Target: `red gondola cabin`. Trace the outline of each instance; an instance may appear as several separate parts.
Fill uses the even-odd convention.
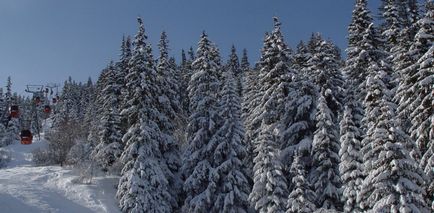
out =
[[[45,105],[44,108],[44,113],[49,114],[51,113],[51,107],[49,105]]]
[[[14,118],[18,118],[19,116],[19,107],[16,105],[12,105],[9,110],[10,116],[10,117]]]
[[[33,135],[32,134],[30,131],[31,130],[22,130],[20,136],[21,140],[21,144],[28,145],[28,144],[32,144]]]

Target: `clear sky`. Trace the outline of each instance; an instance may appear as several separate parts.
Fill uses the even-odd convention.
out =
[[[142,16],[148,36],[154,48],[154,56],[158,55],[156,47],[161,31],[167,31],[170,42],[171,54],[179,59],[181,48],[188,49],[191,45],[195,48],[201,32],[205,30],[218,46],[225,61],[231,45],[235,44],[240,54],[242,48],[248,48],[251,65],[258,59],[264,33],[272,29],[272,17],[277,15],[282,23],[282,29],[286,40],[292,48],[301,40],[307,40],[313,32],[321,32],[325,38],[330,38],[342,49],[346,49],[346,36],[354,1],[349,0],[154,0],[0,0],[0,86],[4,87],[7,76],[11,75],[14,90],[20,94],[24,94],[25,84],[61,83],[69,76],[78,81],[84,81],[90,76],[94,80],[110,60],[117,60],[121,41],[123,35],[134,35],[137,29],[136,16]],[[375,13],[380,0],[369,0],[370,7]]]

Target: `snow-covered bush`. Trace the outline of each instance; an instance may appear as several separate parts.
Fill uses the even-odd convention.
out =
[[[10,155],[7,151],[3,150],[0,150],[0,168],[1,168],[5,167],[10,160]]]

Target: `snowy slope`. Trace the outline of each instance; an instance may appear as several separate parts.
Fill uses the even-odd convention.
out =
[[[36,167],[31,162],[32,156],[31,151],[37,148],[46,146],[46,142],[42,137],[40,141],[36,137],[32,145],[22,145],[18,142],[7,147],[0,148],[9,152],[12,158],[7,167],[8,168],[0,169],[0,212],[6,212],[10,213],[19,212],[78,212],[82,213],[89,212],[119,212],[115,198],[115,190],[113,186],[117,185],[118,177],[95,177],[91,184],[86,185],[74,183],[78,176],[72,170],[66,169],[58,166]]]

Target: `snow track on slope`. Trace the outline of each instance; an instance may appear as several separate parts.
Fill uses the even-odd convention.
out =
[[[115,198],[114,198],[116,190],[114,188],[118,181],[117,177],[95,177],[91,184],[78,184],[74,181],[79,177],[71,170],[57,166],[35,167],[32,163],[32,151],[37,148],[45,147],[47,142],[43,139],[39,140],[35,136],[33,145],[22,145],[18,142],[6,147],[0,148],[9,152],[11,156],[11,160],[6,168],[0,170],[0,212],[6,212],[10,213],[19,212],[62,212],[60,213],[77,212],[83,213],[90,212],[119,212]]]

